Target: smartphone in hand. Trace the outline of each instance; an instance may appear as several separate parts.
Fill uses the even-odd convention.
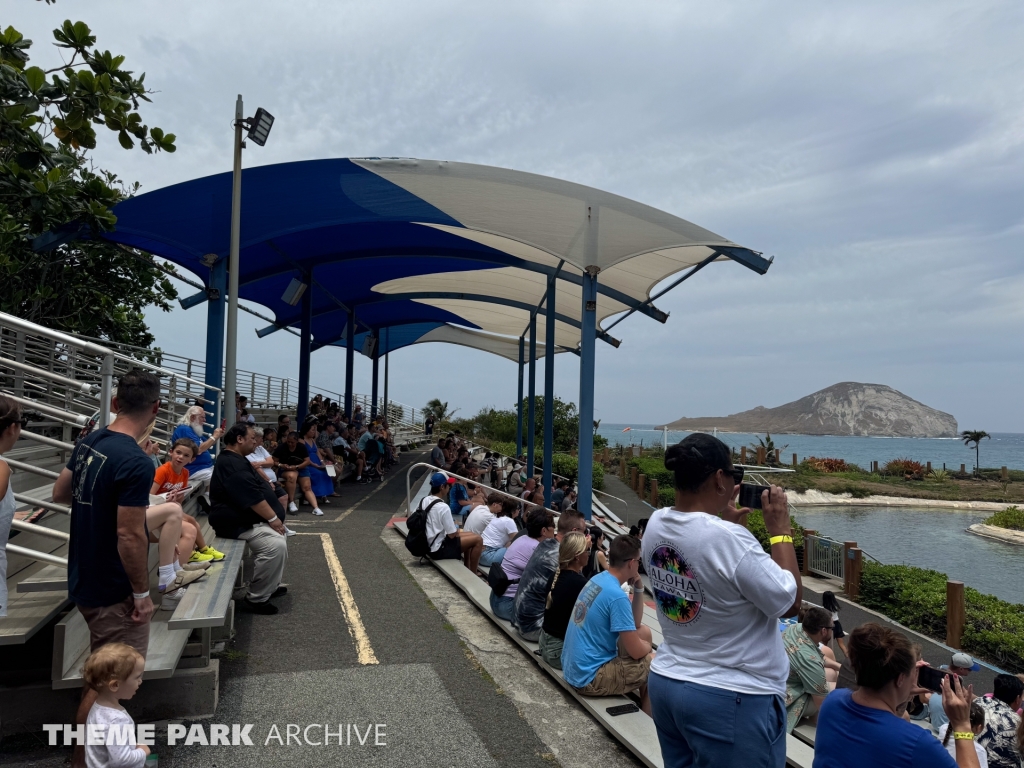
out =
[[[951,687],[954,678],[959,676],[954,673],[928,666],[922,666],[918,668],[918,686],[940,694],[942,690],[942,682],[943,678],[949,676]]]

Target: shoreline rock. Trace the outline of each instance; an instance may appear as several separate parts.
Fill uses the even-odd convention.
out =
[[[791,504],[796,507],[825,506],[881,506],[904,507],[926,507],[987,512],[998,512],[1009,506],[1005,503],[975,501],[960,501],[914,498],[880,495],[874,495],[863,498],[855,498],[848,494],[834,494],[816,490],[809,490],[803,493],[788,493],[787,495]]]
[[[1007,543],[1024,546],[1024,531],[1019,531],[988,525],[981,523],[977,523],[968,527],[968,532],[981,536],[998,540]]]

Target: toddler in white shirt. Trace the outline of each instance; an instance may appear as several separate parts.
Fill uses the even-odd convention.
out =
[[[150,749],[136,744],[135,722],[118,701],[133,698],[140,686],[145,667],[145,660],[139,652],[130,646],[120,643],[111,643],[100,648],[89,656],[84,667],[84,681],[99,694],[88,714],[86,732],[95,736],[89,741],[100,741],[99,735],[105,743],[99,744],[87,743],[85,750],[87,768],[143,768]]]

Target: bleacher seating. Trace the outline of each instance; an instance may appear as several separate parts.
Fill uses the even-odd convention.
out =
[[[537,644],[524,640],[508,622],[495,616],[490,607],[490,591],[484,571],[475,574],[466,568],[460,560],[434,560],[423,557],[422,562],[430,562],[452,582],[454,586],[464,593],[471,603],[494,623],[541,668],[555,679],[606,730],[649,768],[663,768],[662,757],[653,720],[642,711],[614,717],[607,714],[607,708],[633,701],[625,697],[585,697],[577,693],[564,679],[561,672],[551,667],[540,658]],[[787,764],[793,768],[811,768],[813,761],[814,728],[806,725],[797,727],[793,734],[786,737]],[[662,635],[656,612],[650,603],[644,609],[643,623],[650,628],[655,648],[662,642]],[[603,515],[599,521],[597,514],[593,517],[608,533],[608,539],[628,532],[621,523],[613,522]],[[429,491],[429,481],[426,477],[409,503],[410,512],[418,507],[419,502]],[[404,521],[398,519],[393,526],[403,536],[408,536],[408,529]]]

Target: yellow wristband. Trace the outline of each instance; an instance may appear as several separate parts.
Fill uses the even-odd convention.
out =
[[[974,733],[967,731],[969,732],[954,732],[953,736],[955,740],[974,740]]]
[[[793,543],[793,539],[792,536],[786,535],[778,536],[771,537],[769,541],[770,545],[773,545],[781,543]]]

